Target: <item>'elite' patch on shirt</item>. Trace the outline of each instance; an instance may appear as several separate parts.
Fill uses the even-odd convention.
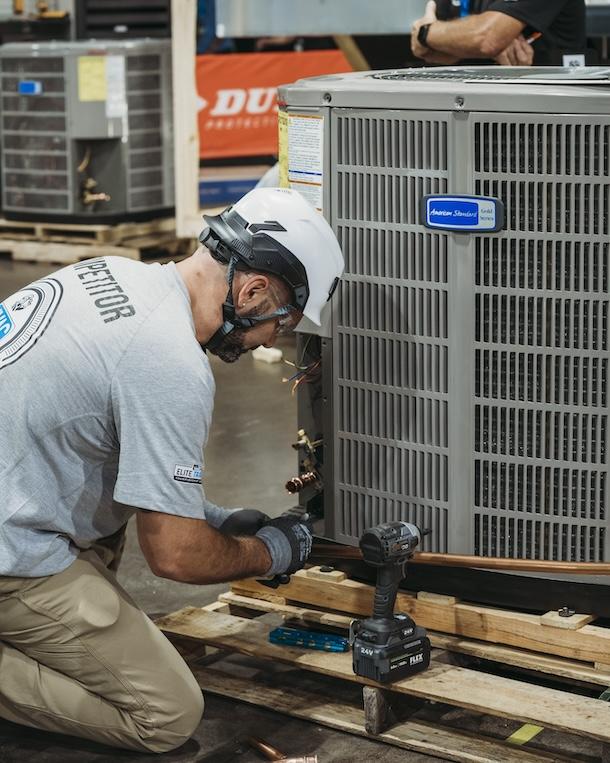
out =
[[[173,477],[175,481],[201,484],[202,480],[202,469],[200,465],[194,464],[190,466],[186,465],[176,465],[175,468]]]

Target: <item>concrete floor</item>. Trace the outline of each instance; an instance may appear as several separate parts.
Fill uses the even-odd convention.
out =
[[[293,504],[282,487],[296,466],[295,453],[290,446],[296,436],[296,400],[290,396],[289,385],[281,383],[286,366],[259,363],[246,356],[233,367],[212,359],[217,383],[216,409],[210,443],[206,451],[206,493],[215,503],[229,507],[244,506],[258,508],[276,516]],[[351,763],[356,760],[366,761],[423,763],[437,759],[362,739],[243,704],[207,695],[205,715],[193,739],[178,751],[164,755],[163,760],[179,763],[238,761],[247,763],[263,760],[243,743],[250,734],[261,737],[285,752],[293,754],[317,754],[321,763]],[[111,761],[143,762],[160,757],[124,752],[72,738],[26,729],[0,720],[0,762],[9,763],[26,760],[32,763],[105,763]],[[130,531],[126,551],[118,577],[143,610],[150,614],[168,613],[187,605],[203,605],[214,600],[226,586],[191,586],[156,578],[149,570],[138,548],[134,533]],[[14,262],[0,258],[0,301],[22,286],[53,271],[56,267]],[[294,343],[288,339],[281,345],[288,357],[294,357]]]

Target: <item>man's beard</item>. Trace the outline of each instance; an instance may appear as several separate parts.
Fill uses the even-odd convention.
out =
[[[214,349],[209,349],[210,352],[218,357],[223,361],[227,363],[232,363],[237,361],[241,356],[249,351],[249,349],[245,349],[243,343],[244,343],[245,331],[241,329],[236,329],[221,340],[218,346]]]
[[[254,348],[244,348],[244,342],[246,331],[245,329],[236,329],[221,339],[216,349],[209,349],[210,352],[218,357],[226,363],[234,363],[244,354]],[[243,317],[257,317],[263,315],[273,310],[273,306],[266,302],[264,302],[246,313]]]

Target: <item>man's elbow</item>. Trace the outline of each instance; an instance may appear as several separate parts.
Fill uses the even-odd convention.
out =
[[[179,567],[174,560],[169,557],[149,554],[146,554],[146,560],[150,569],[155,576],[158,577],[170,580],[178,580],[180,575]]]
[[[211,571],[207,571],[202,565],[195,570],[181,563],[180,558],[166,556],[162,558],[157,558],[147,559],[149,567],[155,576],[176,582],[204,585],[218,582],[217,577]]]
[[[487,31],[477,35],[476,46],[480,58],[490,59],[494,59],[508,47],[513,40],[507,39],[503,36],[499,36],[491,32]]]

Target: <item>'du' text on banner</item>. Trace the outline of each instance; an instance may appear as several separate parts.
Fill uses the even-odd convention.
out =
[[[350,67],[342,52],[337,50],[266,53],[211,54],[197,56],[196,75],[199,99],[198,110],[200,145],[200,158],[205,159],[276,154],[278,150],[277,105],[277,87],[304,77],[351,71]]]

